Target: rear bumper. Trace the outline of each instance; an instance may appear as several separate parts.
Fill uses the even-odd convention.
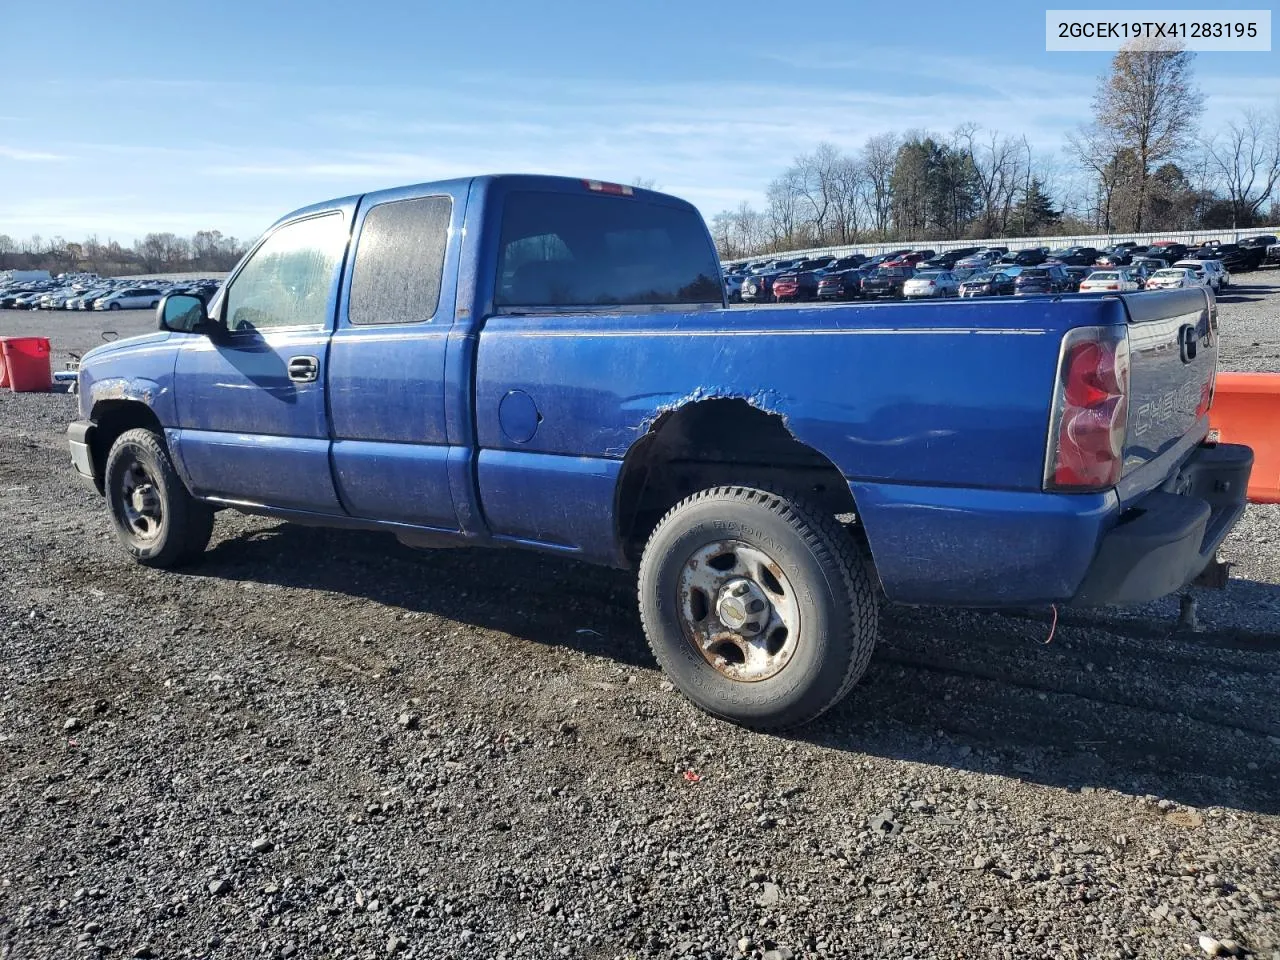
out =
[[[1252,449],[1243,445],[1220,444],[1200,447],[1166,488],[1151,492],[1131,506],[1104,537],[1072,604],[1082,606],[1143,603],[1174,593],[1195,579],[1214,558],[1216,551],[1244,512],[1248,482],[1253,462]]]
[[[1089,495],[912,485],[856,481],[849,483],[886,596],[897,602],[976,607],[1028,606],[1054,603],[1087,606],[1143,603],[1174,592],[1196,578],[1242,514],[1253,453],[1246,446],[1201,446],[1156,490],[1123,503],[1114,489]]]
[[[91,448],[92,434],[96,425],[91,421],[74,421],[68,427],[67,434],[73,466],[83,479],[98,484],[100,479],[96,476]]]

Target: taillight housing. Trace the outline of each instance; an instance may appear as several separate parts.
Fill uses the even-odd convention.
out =
[[[1049,431],[1044,480],[1044,489],[1067,492],[1090,492],[1113,488],[1122,475],[1130,390],[1130,356],[1126,327],[1087,327],[1071,330],[1062,340]]]

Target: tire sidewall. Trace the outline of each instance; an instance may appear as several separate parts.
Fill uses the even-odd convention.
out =
[[[691,700],[709,712],[738,722],[767,721],[770,726],[785,726],[808,718],[835,698],[844,682],[844,670],[831,670],[831,664],[847,662],[836,646],[848,643],[847,593],[832,563],[831,570],[793,525],[763,504],[710,495],[668,517],[651,539],[641,571],[640,594],[643,613],[659,663]],[[791,659],[777,675],[757,682],[734,681],[720,674],[709,664],[685,633],[678,604],[679,580],[686,560],[700,548],[721,540],[739,540],[763,551],[783,570],[797,598],[801,632]]]
[[[104,483],[108,504],[108,511],[118,538],[133,558],[144,563],[164,555],[173,535],[175,512],[182,507],[175,502],[175,475],[170,464],[145,444],[126,436],[121,438],[110,452],[104,476]],[[136,537],[124,517],[120,481],[123,473],[133,459],[141,463],[156,487],[162,506],[161,531],[154,540],[142,541]]]

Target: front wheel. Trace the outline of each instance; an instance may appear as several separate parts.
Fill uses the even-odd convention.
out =
[[[190,561],[203,552],[211,536],[214,515],[211,507],[191,495],[175,471],[164,443],[155,432],[142,428],[125,431],[114,443],[108,456],[104,480],[109,512],[118,538],[130,555],[142,565],[164,568],[174,567]]]
[[[781,729],[809,722],[839,702],[865,672],[878,635],[877,602],[869,571],[853,540],[832,515],[796,496],[748,486],[724,486],[706,489],[680,502],[660,521],[645,547],[639,571],[639,606],[648,642],[664,671],[689,699],[706,711],[733,722],[761,729]]]
[[[112,303],[108,305],[110,310],[120,310],[122,306],[118,303]]]

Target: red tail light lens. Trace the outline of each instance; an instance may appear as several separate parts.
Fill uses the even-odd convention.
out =
[[[1078,492],[1108,489],[1118,482],[1122,472],[1130,387],[1130,368],[1127,332],[1124,328],[1092,327],[1071,331],[1064,340],[1060,361],[1051,422],[1044,483],[1046,489]]]

